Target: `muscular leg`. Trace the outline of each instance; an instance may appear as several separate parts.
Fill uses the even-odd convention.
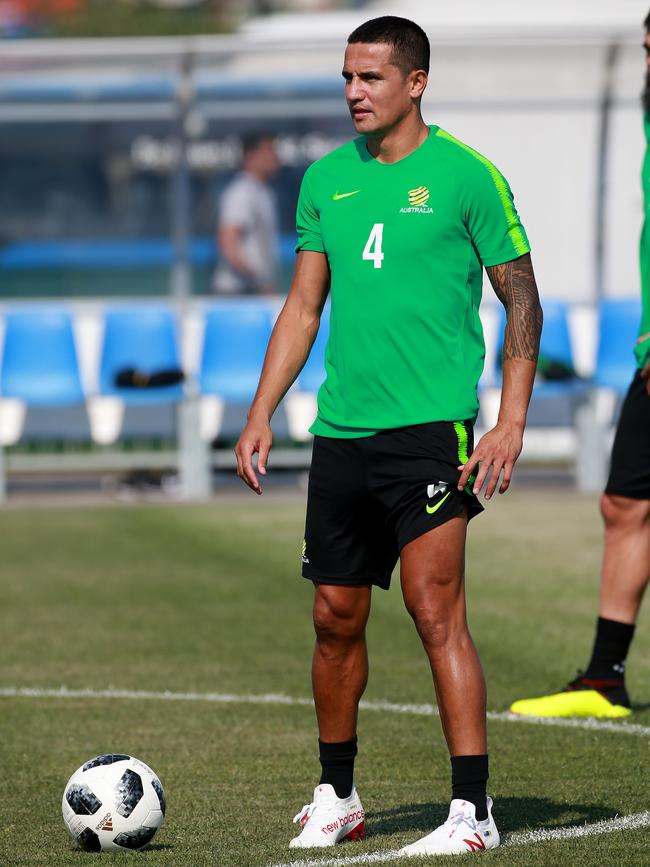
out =
[[[322,769],[321,778],[314,792],[314,801],[293,819],[303,829],[290,843],[290,848],[308,848],[334,845],[344,839],[362,839],[364,835],[364,811],[353,782],[358,704],[367,682],[368,666],[365,637],[365,628],[370,610],[371,588],[330,585],[314,582],[315,592],[313,615],[316,638],[312,669],[312,682],[319,732],[319,757]]]
[[[452,756],[482,755],[487,752],[486,727],[486,698],[485,683],[479,659],[467,626],[464,587],[464,558],[467,518],[463,515],[450,520],[406,545],[401,552],[401,584],[406,607],[414,621],[430,662],[444,734]]]
[[[332,743],[348,741],[356,735],[358,704],[367,684],[368,668],[365,629],[370,609],[371,595],[371,586],[352,587],[322,584],[315,584],[315,594],[313,616],[316,638],[312,668],[312,682],[320,740]]]
[[[605,524],[605,542],[600,591],[600,616],[607,619],[630,624],[635,623],[647,584],[650,578],[650,501],[605,494],[601,499],[601,510]]]

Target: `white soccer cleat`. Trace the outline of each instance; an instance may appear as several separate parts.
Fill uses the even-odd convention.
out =
[[[445,823],[428,835],[413,843],[402,848],[399,854],[411,857],[450,854],[461,854],[496,848],[500,843],[500,837],[492,815],[492,799],[487,797],[488,819],[481,821],[476,820],[474,804],[458,799],[452,800],[449,815]]]
[[[349,798],[339,799],[333,787],[328,784],[321,784],[315,788],[313,802],[305,806],[292,820],[303,828],[299,835],[290,841],[289,848],[305,848],[328,847],[347,840],[361,840],[364,836],[364,824],[365,814],[354,785]]]

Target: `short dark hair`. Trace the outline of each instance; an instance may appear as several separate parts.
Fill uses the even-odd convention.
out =
[[[369,20],[355,29],[348,38],[348,44],[363,43],[385,43],[393,47],[392,61],[406,74],[416,69],[424,69],[428,74],[430,59],[430,45],[427,35],[421,27],[409,19],[388,15]]]
[[[245,133],[241,136],[241,141],[242,153],[244,157],[256,149],[262,142],[273,141],[273,136],[270,132],[266,132],[261,130],[256,130],[251,132]]]
[[[649,12],[644,21],[644,26],[646,30],[650,30],[650,12]]]

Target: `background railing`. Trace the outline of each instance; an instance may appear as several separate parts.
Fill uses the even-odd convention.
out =
[[[219,447],[234,436],[241,419],[231,396],[209,410],[199,371],[212,274],[219,255],[214,239],[218,196],[239,165],[243,134],[263,129],[274,135],[282,167],[275,181],[282,238],[282,287],[286,292],[294,258],[294,209],[302,173],[312,161],[352,136],[339,73],[345,36],[372,8],[337,15],[272,17],[255,21],[235,36],[4,42],[0,58],[0,283],[3,313],[28,304],[67,309],[79,362],[82,393],[83,460],[90,466],[129,464],[139,441],[152,444],[148,460],[185,466],[191,495],[205,495],[210,462],[230,463],[228,451],[211,450],[192,428],[220,418]],[[644,78],[641,23],[626,13],[622,25],[603,3],[579,26],[550,15],[542,23],[521,9],[507,26],[487,21],[480,8],[462,24],[425,4],[411,13],[426,26],[432,41],[432,69],[423,109],[426,121],[438,123],[494,160],[509,179],[529,235],[543,303],[563,303],[573,364],[588,384],[537,389],[524,458],[574,461],[580,487],[598,487],[607,466],[606,444],[618,401],[598,397],[601,324],[605,302],[639,298],[638,240],[643,214],[639,175],[644,146],[639,97]],[[116,304],[141,309],[144,302],[168,303],[187,380],[180,399],[167,401],[166,410],[140,410],[145,420],[166,419],[153,434],[138,417],[137,400],[125,400],[120,424],[105,422],[118,435],[110,446],[93,434],[106,389],[92,381],[101,364],[105,315]],[[63,406],[38,408],[28,402],[19,439],[5,441],[8,470],[49,466],[46,451],[27,452],[30,443],[71,440]],[[309,460],[290,444],[303,441],[305,420],[313,408],[313,388],[291,391],[289,415],[302,413],[300,426],[282,410],[278,421],[288,463]],[[482,387],[484,426],[494,409],[500,317],[486,288],[487,368]],[[632,373],[632,338],[623,327],[617,333],[625,371]],[[577,448],[576,427],[580,439],[595,431],[595,444],[588,450]],[[175,406],[190,408],[178,425]],[[1,388],[5,417],[11,395]]]

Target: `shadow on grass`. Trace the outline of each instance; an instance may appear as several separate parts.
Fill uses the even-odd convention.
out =
[[[124,849],[125,852],[137,852],[139,856],[145,856],[149,853],[154,853],[164,851],[170,851],[174,849],[174,846],[169,844],[150,844],[138,850],[130,850]],[[71,850],[72,853],[84,857],[105,855],[105,852],[90,852],[82,849],[78,846],[74,846]]]
[[[494,815],[500,834],[532,829],[577,826],[612,818],[618,815],[618,811],[598,805],[556,803],[549,799],[528,797],[522,798],[502,797],[495,803]],[[447,819],[449,804],[421,803],[401,806],[387,810],[369,813],[367,817],[368,832],[374,835],[390,835],[395,833],[420,831],[428,833]]]

